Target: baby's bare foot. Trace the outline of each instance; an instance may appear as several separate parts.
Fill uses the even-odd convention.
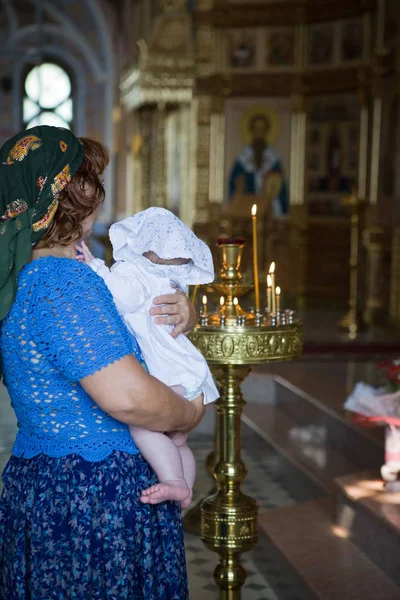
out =
[[[183,478],[177,480],[163,481],[152,486],[142,492],[140,500],[144,503],[157,504],[166,501],[177,501],[182,503],[184,501],[192,494]]]

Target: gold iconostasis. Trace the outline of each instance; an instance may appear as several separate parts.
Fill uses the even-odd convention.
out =
[[[400,237],[397,222],[395,159],[398,146],[398,86],[396,82],[397,16],[396,2],[380,0],[307,0],[254,1],[198,0],[189,10],[185,0],[161,0],[153,3],[137,2],[135,19],[146,18],[146,26],[138,26],[132,50],[134,66],[126,70],[121,83],[121,105],[117,120],[117,202],[120,217],[154,204],[172,209],[213,247],[216,237],[233,234],[251,240],[251,205],[258,204],[259,261],[262,278],[272,260],[279,264],[283,288],[303,304],[343,307],[349,296],[350,217],[346,196],[355,195],[364,209],[360,212],[359,296],[367,321],[400,317],[400,290],[398,252]]]

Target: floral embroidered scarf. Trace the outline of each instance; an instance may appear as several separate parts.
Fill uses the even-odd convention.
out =
[[[6,142],[0,150],[0,321],[6,316],[16,296],[18,274],[21,269],[31,258],[32,246],[39,241],[51,223],[58,206],[60,193],[66,186],[79,168],[84,158],[84,149],[82,144],[69,130],[48,126],[40,126],[21,132]]]

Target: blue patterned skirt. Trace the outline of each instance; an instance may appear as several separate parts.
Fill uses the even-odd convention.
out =
[[[43,455],[28,460],[12,456],[3,473],[4,488],[0,504],[0,600],[182,600],[188,600],[186,567],[181,512],[177,503],[167,502],[154,506],[142,504],[139,499],[140,491],[156,482],[155,475],[141,456],[115,452],[102,462],[90,463],[75,454],[56,459]]]

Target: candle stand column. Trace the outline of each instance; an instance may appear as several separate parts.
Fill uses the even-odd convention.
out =
[[[236,302],[221,305],[219,311],[202,318],[190,335],[190,339],[208,361],[221,390],[221,398],[216,402],[217,416],[214,476],[217,491],[203,501],[201,508],[201,537],[206,546],[219,554],[219,562],[214,573],[214,578],[220,590],[220,600],[240,600],[242,587],[245,581],[246,574],[240,560],[241,554],[253,548],[257,542],[257,505],[255,500],[242,493],[241,484],[246,476],[247,470],[241,456],[241,415],[245,404],[240,387],[254,365],[270,362],[291,360],[302,354],[302,329],[300,323],[294,318],[293,311],[284,311],[276,315],[250,315],[240,308],[237,298],[244,290],[238,266],[244,244],[221,244],[222,263],[221,280],[206,288],[206,292],[223,293],[228,300],[233,296]]]

